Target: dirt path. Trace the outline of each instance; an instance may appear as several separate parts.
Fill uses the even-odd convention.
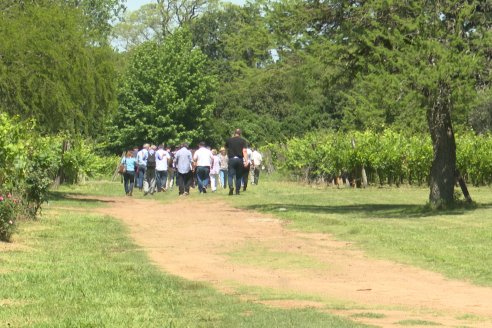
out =
[[[151,259],[165,271],[187,279],[208,282],[222,291],[238,294],[254,301],[261,301],[257,295],[272,290],[285,294],[283,300],[261,302],[274,306],[289,307],[316,307],[323,311],[350,317],[358,321],[384,327],[400,326],[397,322],[413,323],[414,328],[432,322],[451,327],[492,327],[492,288],[478,287],[465,282],[447,279],[439,274],[392,262],[369,258],[361,251],[357,250],[349,243],[336,241],[327,234],[303,233],[286,229],[283,222],[263,214],[234,209],[222,202],[179,199],[167,205],[153,201],[123,198],[111,198],[110,207],[95,210],[120,219],[130,227],[132,238],[148,252]],[[243,292],[245,286],[252,290],[261,286],[260,292]],[[133,213],[145,213],[138,220]]]

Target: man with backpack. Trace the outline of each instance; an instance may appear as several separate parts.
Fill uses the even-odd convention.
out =
[[[150,193],[152,196],[156,190],[156,152],[157,146],[153,145],[149,148],[146,163],[146,168],[144,182],[144,196]]]

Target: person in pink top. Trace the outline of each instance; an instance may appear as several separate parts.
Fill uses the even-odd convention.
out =
[[[212,192],[215,192],[217,189],[217,185],[219,180],[220,162],[218,154],[217,156],[217,151],[218,150],[214,149],[212,151],[212,155],[213,161],[210,172],[210,176],[211,188]]]

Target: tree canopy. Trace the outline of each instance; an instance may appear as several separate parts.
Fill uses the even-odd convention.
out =
[[[208,61],[206,57],[200,50],[193,47],[189,33],[184,29],[166,38],[162,44],[152,41],[146,42],[136,48],[129,59],[129,66],[122,78],[119,94],[119,109],[113,121],[111,136],[112,146],[118,149],[131,147],[148,142],[176,144],[183,141],[196,142],[206,137],[205,131],[206,123],[211,117],[214,106],[216,86],[216,77],[208,71]]]
[[[1,11],[0,28],[0,107],[8,113],[25,118],[34,118],[39,122],[38,126],[43,132],[52,133],[64,131],[78,134],[91,135],[101,134],[105,128],[105,123],[114,110],[116,102],[115,94],[116,88],[112,49],[106,45],[96,45],[88,32],[85,17],[80,10],[66,4],[46,1],[39,4],[27,1],[9,5],[8,10]]]

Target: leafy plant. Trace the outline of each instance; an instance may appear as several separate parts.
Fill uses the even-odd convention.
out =
[[[309,182],[317,181],[342,175],[354,178],[355,172],[363,167],[367,172],[369,183],[378,183],[382,185],[386,183],[416,183],[420,185],[429,182],[430,169],[433,157],[432,144],[429,136],[408,136],[390,129],[386,129],[380,133],[369,131],[344,133],[322,132],[309,133],[302,138],[293,138],[288,141],[285,148],[277,147],[276,154],[277,166],[285,170],[296,177]],[[457,166],[460,173],[467,181],[477,185],[491,184],[492,180],[492,139],[489,135],[479,136],[470,133],[457,136]],[[274,148],[270,144],[269,149]]]
[[[20,208],[19,200],[13,198],[11,194],[0,193],[0,241],[9,241],[16,228],[16,222],[19,214]]]

